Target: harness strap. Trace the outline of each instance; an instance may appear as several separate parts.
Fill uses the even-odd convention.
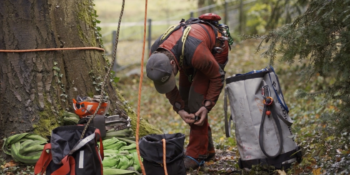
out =
[[[173,25],[171,26],[165,31],[160,40],[164,40],[169,34],[170,36],[170,33],[174,31],[174,29],[179,25]]]
[[[180,66],[184,67],[183,66],[184,55],[185,49],[185,43],[187,39],[189,33],[191,29],[191,26],[187,26],[185,30],[184,29],[183,34],[181,40],[183,44],[182,45],[182,52],[180,58],[180,64],[179,62]]]
[[[217,37],[218,33],[218,31],[216,27],[210,23],[202,20],[197,20],[195,21],[186,21],[186,23],[182,23],[183,21],[180,22],[180,24],[170,26],[164,33],[160,39],[160,41],[164,40],[173,32],[183,27],[185,28],[182,35],[181,40],[183,44],[182,45],[182,51],[180,57],[179,63],[182,68],[183,66],[184,55],[185,49],[185,43],[187,39],[189,33],[191,29],[191,24],[199,24],[205,30],[209,37],[211,43],[211,38],[208,31],[205,27],[201,25],[201,23],[204,24],[211,26],[214,31],[215,35],[215,39]]]
[[[42,174],[46,171],[47,167],[51,161],[52,160],[51,147],[51,143],[48,143],[45,145],[40,157],[35,166],[34,173],[36,175],[40,173],[42,173]]]

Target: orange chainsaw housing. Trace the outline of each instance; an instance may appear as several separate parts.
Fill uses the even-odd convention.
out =
[[[73,108],[76,114],[81,118],[85,117],[89,115],[93,115],[95,112],[99,104],[99,102],[86,102],[88,101],[77,102],[74,98],[73,100]],[[107,112],[109,107],[109,103],[107,102],[102,102],[100,107],[97,113],[97,115],[103,115]]]

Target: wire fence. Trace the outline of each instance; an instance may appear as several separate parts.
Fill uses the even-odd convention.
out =
[[[188,19],[191,17],[197,17],[203,14],[208,12],[217,14],[222,17],[221,23],[228,25],[231,33],[238,29],[238,30],[242,30],[244,23],[241,18],[243,11],[249,8],[256,0],[245,1],[241,0],[227,0],[220,3],[214,4],[204,7],[188,11],[188,13],[186,13],[162,20],[156,21],[151,20],[153,19],[148,19],[147,24],[147,44],[146,49],[149,50],[153,41],[157,38],[171,25],[179,23],[183,19]],[[137,22],[127,22],[121,23],[121,31],[119,39],[119,44],[117,54],[117,60],[115,65],[113,69],[116,72],[125,68],[131,65],[140,63],[140,59],[141,55],[143,38],[143,30],[144,20]],[[112,31],[102,34],[102,38],[104,42],[104,46],[106,50],[106,55],[109,56],[115,43],[114,44],[116,33],[113,29]],[[110,28],[117,27],[118,23],[102,23],[98,25],[103,28],[109,27]],[[150,54],[147,51],[146,54]],[[240,33],[239,31],[235,33]]]

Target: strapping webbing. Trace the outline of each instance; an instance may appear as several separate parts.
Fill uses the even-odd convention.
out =
[[[170,26],[164,33],[161,38],[161,40],[164,40],[175,28],[179,25],[172,25],[174,26]]]
[[[191,29],[191,26],[187,26],[183,33],[181,40],[183,44],[182,45],[182,52],[180,58],[180,66],[184,67],[183,66],[184,55],[185,49],[185,43],[187,39],[187,37]]]

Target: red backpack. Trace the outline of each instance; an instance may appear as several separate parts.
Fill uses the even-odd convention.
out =
[[[44,148],[40,157],[35,166],[34,173],[35,175],[46,172],[46,175],[103,175],[103,171],[102,162],[104,154],[102,140],[99,129],[92,127],[88,127],[86,131],[84,139],[80,140],[81,135],[85,127],[86,126],[62,126],[54,129],[51,136],[50,143],[47,143]],[[97,141],[101,142],[99,147]]]

